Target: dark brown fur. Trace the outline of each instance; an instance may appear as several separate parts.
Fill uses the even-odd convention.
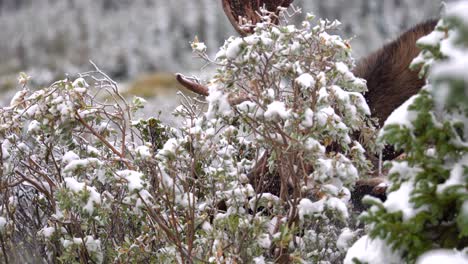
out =
[[[367,80],[368,92],[364,95],[373,115],[378,118],[380,127],[393,111],[413,95],[417,93],[425,83],[425,80],[418,77],[418,72],[410,70],[409,67],[413,59],[419,54],[420,50],[416,45],[417,40],[433,31],[437,23],[437,20],[431,20],[424,23],[417,25],[404,33],[394,41],[387,44],[380,49],[360,61],[354,71],[355,75]],[[363,195],[371,195],[382,200],[386,200],[386,187],[377,187],[386,180],[383,178],[375,178],[371,179],[358,181],[352,194],[353,203],[356,209],[364,211],[365,207],[361,202]],[[383,152],[383,160],[392,160],[402,152],[395,152],[392,147],[387,146]]]
[[[434,19],[416,26],[404,33],[396,40],[387,44],[377,51],[359,61],[357,66],[354,71],[355,75],[367,80],[368,92],[364,95],[373,115],[378,118],[381,127],[390,114],[410,97],[418,92],[426,81],[418,77],[418,72],[410,70],[409,66],[413,59],[419,54],[420,50],[416,45],[417,40],[433,31],[437,23]]]

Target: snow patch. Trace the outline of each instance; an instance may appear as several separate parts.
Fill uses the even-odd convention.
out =
[[[91,186],[87,186],[85,183],[79,182],[76,179],[69,177],[65,178],[64,179],[65,187],[69,189],[73,192],[76,193],[85,192],[85,191],[89,192],[89,197],[87,202],[85,206],[83,206],[83,209],[91,215],[94,211],[94,207],[97,203],[97,205],[101,204],[101,198],[100,194],[96,191],[95,187]]]
[[[308,73],[303,73],[305,74],[302,74],[298,77],[297,77],[295,81],[303,88],[311,88],[316,85],[314,84],[316,83],[314,78]]]
[[[412,105],[419,95],[415,95],[411,97],[404,103],[392,112],[385,122],[383,127],[391,125],[397,125],[405,127],[409,129],[413,128],[412,122],[416,119],[417,115],[417,113],[408,109],[410,105]],[[382,136],[385,129],[381,129],[380,136]]]
[[[289,111],[287,111],[284,102],[274,101],[267,106],[267,110],[264,114],[265,119],[268,120],[274,121],[278,119],[278,118],[283,119],[283,120],[288,118],[289,116]]]
[[[421,256],[417,260],[416,264],[439,264],[443,263],[458,264],[467,264],[468,262],[468,255],[464,252],[460,252],[455,250],[443,249],[436,249],[438,250],[433,250],[425,253]]]
[[[140,172],[135,171],[131,170],[122,170],[115,173],[120,177],[123,178],[128,182],[128,188],[130,192],[138,191],[142,189],[143,187],[143,179],[142,181],[143,174]]]
[[[427,210],[427,207],[421,207],[416,209],[413,204],[410,200],[412,192],[414,188],[412,181],[408,181],[401,184],[399,189],[393,192],[389,193],[386,201],[384,202],[384,206],[389,213],[392,213],[400,211],[402,212],[403,221],[407,221],[414,217],[414,216],[420,212]]]
[[[314,215],[315,214],[319,214],[323,212],[325,205],[325,203],[326,199],[324,198],[316,202],[313,202],[309,199],[305,198],[300,201],[298,207],[300,219],[304,219],[304,216]]]
[[[0,217],[0,232],[3,232],[5,229],[5,225],[6,227],[7,222],[6,218],[2,217]]]
[[[398,251],[394,252],[389,245],[388,245],[382,240],[377,238],[375,239],[371,239],[367,235],[360,238],[348,251],[344,260],[343,264],[354,264],[353,258],[358,259],[362,263],[377,264],[381,263],[392,264],[397,264],[404,263],[403,259]]]

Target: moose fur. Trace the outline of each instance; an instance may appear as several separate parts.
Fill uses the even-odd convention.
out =
[[[417,40],[433,31],[437,23],[437,20],[431,20],[424,23],[417,25],[404,33],[395,40],[385,45],[380,49],[368,56],[358,62],[357,66],[354,70],[355,75],[364,79],[367,81],[368,92],[364,95],[373,115],[377,117],[381,126],[390,114],[399,106],[413,95],[417,93],[424,84],[425,80],[418,77],[418,72],[409,69],[411,61],[419,54],[420,50],[416,45]]]
[[[385,45],[380,49],[359,61],[354,71],[355,75],[366,80],[368,90],[364,95],[374,117],[378,118],[379,126],[382,127],[385,121],[394,110],[419,91],[425,83],[425,79],[418,76],[418,71],[410,70],[409,67],[413,59],[419,54],[420,50],[416,44],[417,40],[433,31],[437,23],[437,20],[430,20],[415,26],[404,33],[395,40]],[[388,146],[383,151],[383,160],[392,160],[402,153],[395,150],[392,147]]]

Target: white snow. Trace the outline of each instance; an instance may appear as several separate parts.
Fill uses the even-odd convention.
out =
[[[86,205],[82,208],[90,214],[94,213],[94,207],[96,203],[97,205],[101,204],[101,198],[100,194],[96,191],[95,187],[91,186],[87,186],[85,183],[79,182],[75,179],[70,177],[65,177],[67,178],[64,178],[65,187],[71,190],[72,192],[77,193],[88,191],[89,193],[89,197]]]
[[[438,250],[433,250],[425,253],[421,256],[420,256],[416,262],[416,264],[443,264],[447,263],[454,264],[468,264],[468,256],[467,252],[460,252],[455,250],[443,249],[436,249]]]
[[[191,45],[193,51],[202,53],[206,51],[207,49],[207,45],[206,47],[205,43],[201,42],[192,42]]]
[[[0,232],[3,232],[7,223],[6,218],[2,217],[0,217]]]
[[[301,124],[304,128],[311,128],[313,126],[313,122],[314,112],[309,108],[307,108],[304,113],[304,118]]]
[[[347,251],[351,246],[351,241],[355,238],[356,234],[348,228],[343,228],[341,233],[338,238],[336,244],[338,249],[343,252]]]
[[[320,154],[324,154],[326,149],[325,148],[321,143],[316,140],[312,138],[308,138],[305,143],[304,145],[305,149],[309,150],[313,150],[318,152]]]
[[[315,86],[315,79],[308,73],[304,73],[297,77],[295,81],[304,89],[311,88],[314,86]]]
[[[392,112],[385,122],[383,126],[394,125],[398,125],[411,129],[413,128],[412,122],[414,121],[417,115],[414,111],[409,111],[408,107],[413,104],[418,95],[414,95]],[[384,129],[382,129],[380,133],[380,136],[384,135],[383,134]]]
[[[253,259],[254,263],[255,264],[264,264],[266,263],[265,260],[264,256],[258,256],[260,257],[256,257]]]
[[[218,114],[222,115],[223,116],[229,116],[232,112],[231,107],[228,100],[228,94],[225,93],[217,87],[217,85],[212,84],[210,85],[209,86],[209,94],[206,98],[206,100],[208,104],[208,109],[205,114],[205,115],[208,119],[212,119],[216,118]]]
[[[458,186],[462,187],[466,185],[465,184],[467,176],[465,172],[468,168],[468,154],[465,154],[457,163],[453,165],[451,170],[450,173],[450,177],[443,183],[438,185],[437,188],[437,194],[441,194],[446,190],[451,187]],[[468,192],[465,188],[461,188],[460,192],[461,191],[466,193]]]
[[[267,204],[267,206],[272,206],[273,204],[277,204],[280,202],[280,198],[277,196],[270,193],[260,193],[262,194],[258,194],[254,197],[249,200],[249,205],[251,210],[255,210],[255,205],[262,202],[264,203],[265,201]]]
[[[465,26],[468,26],[468,2],[466,1],[456,1],[458,2],[448,4],[446,10],[446,16],[453,17],[455,17],[459,19],[463,22]]]
[[[468,81],[468,76],[465,71],[468,66],[468,54],[464,53],[459,54],[455,53],[453,49],[449,51],[456,54],[448,54],[451,55],[456,55],[456,58],[441,62],[434,66],[431,72],[434,78],[441,76],[445,78],[456,79]],[[448,42],[443,42],[446,43]]]
[[[69,151],[65,153],[62,158],[62,163],[66,165],[67,164],[68,164],[72,161],[81,159],[80,158],[80,157],[72,151]]]
[[[69,178],[64,178],[65,186],[72,191],[76,193],[81,191],[84,189],[85,185],[85,183],[81,183],[76,180],[76,179],[68,177]]]
[[[337,211],[345,219],[349,217],[349,215],[348,210],[346,205],[342,200],[335,197],[329,197],[327,201],[327,207]]]
[[[225,53],[226,57],[230,59],[232,59],[236,58],[239,54],[241,50],[241,46],[244,44],[244,40],[241,38],[235,38],[227,47]]]
[[[80,245],[84,244],[86,247],[86,249],[96,257],[95,262],[99,264],[103,262],[103,253],[101,247],[101,243],[100,239],[95,239],[91,236],[89,235],[83,238],[77,237],[72,238],[71,240],[65,239],[61,239],[61,244],[62,242],[63,247],[67,248],[73,245]]]
[[[88,168],[92,166],[96,167],[97,166],[101,164],[101,161],[95,158],[88,158],[84,159],[72,160],[64,167],[63,171],[66,172],[72,172],[79,169]]]
[[[135,151],[137,154],[138,155],[142,158],[150,158],[151,156],[150,148],[146,146],[138,146],[135,150]]]
[[[80,77],[81,78],[77,78],[72,84],[73,87],[76,92],[81,93],[85,93],[87,91],[87,87],[89,87],[89,86],[84,79]]]
[[[143,182],[142,178],[143,174],[140,172],[135,171],[131,170],[122,170],[115,173],[120,177],[123,178],[128,182],[128,187],[130,192],[137,191],[141,190],[143,187]]]
[[[399,189],[393,192],[389,193],[387,199],[384,203],[384,206],[390,214],[391,213],[401,211],[402,215],[403,221],[408,221],[418,213],[427,209],[426,207],[414,208],[414,205],[410,201],[410,195],[414,187],[412,181],[406,181],[401,184]]]
[[[29,117],[34,117],[39,110],[39,105],[35,104],[33,105],[32,105],[28,108],[25,110],[26,115]]]
[[[53,227],[46,227],[42,228],[39,232],[38,230],[38,235],[40,235],[46,238],[50,238],[53,234],[55,232],[55,228]]]
[[[29,123],[27,133],[29,134],[33,134],[41,130],[40,125],[40,123],[36,120],[34,120]]]
[[[329,118],[335,118],[336,115],[334,110],[332,107],[328,106],[319,110],[315,115],[320,126],[325,126],[328,122]]]
[[[254,45],[258,43],[260,40],[260,36],[253,34],[248,36],[247,36],[242,39],[246,42],[246,43],[250,45]]]
[[[324,198],[318,201],[314,202],[313,202],[309,199],[305,198],[300,201],[298,207],[300,219],[304,219],[304,216],[319,214],[323,212],[325,204],[326,198]]]
[[[288,118],[289,117],[289,113],[286,109],[284,102],[276,101],[274,101],[267,106],[267,109],[264,114],[265,119],[268,120],[275,121],[279,119],[277,118],[283,119],[283,120]]]
[[[265,249],[269,249],[272,243],[272,242],[269,235],[267,234],[261,234],[258,238],[258,242],[259,246]]]
[[[465,216],[468,217],[468,200],[466,200],[463,204],[461,208],[461,210],[460,214]]]
[[[400,252],[394,252],[383,240],[379,239],[371,239],[367,235],[360,238],[348,251],[344,260],[343,264],[354,264],[353,258],[356,258],[363,263],[372,264],[379,264],[383,263],[388,264],[400,264],[404,262],[399,253]]]
[[[24,89],[25,90],[18,91],[13,97],[10,103],[11,108],[12,107],[16,106],[20,104],[24,101],[24,98],[28,91]]]
[[[347,65],[342,62],[339,62],[335,63],[335,68],[336,66],[337,71],[343,74],[347,73],[348,71],[349,73],[349,67]]]
[[[167,140],[162,149],[158,152],[158,156],[174,156],[178,147],[178,144],[177,139],[173,138],[169,138],[171,139]]]
[[[429,34],[425,36],[420,38],[417,42],[417,44],[425,46],[434,47],[438,45],[442,39],[444,39],[446,35],[445,32],[439,31],[434,31]]]

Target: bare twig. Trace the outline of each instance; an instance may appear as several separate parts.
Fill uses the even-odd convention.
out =
[[[75,118],[84,126],[95,136],[105,145],[116,155],[120,158],[122,162],[126,165],[128,169],[133,169],[133,165],[128,162],[123,154],[120,152],[102,136],[81,117],[78,112],[75,112]]]

